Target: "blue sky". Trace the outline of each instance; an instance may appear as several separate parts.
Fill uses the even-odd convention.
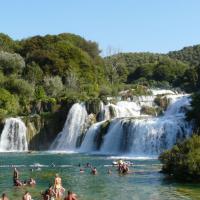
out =
[[[99,43],[100,48],[103,50],[103,55],[107,55],[107,49],[111,47],[113,51],[134,52],[145,51],[156,52],[160,52],[164,53],[173,50],[181,49],[182,47],[196,44],[200,44],[200,0],[0,0],[0,31],[7,34],[15,39],[19,39],[29,37],[35,35],[56,34],[64,32],[74,33],[82,36],[89,40],[93,40]]]

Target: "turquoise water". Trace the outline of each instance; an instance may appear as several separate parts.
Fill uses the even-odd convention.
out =
[[[164,175],[159,172],[161,166],[158,160],[132,160],[136,166],[131,168],[132,173],[125,175],[119,175],[114,167],[110,166],[114,158],[103,156],[92,156],[80,154],[53,154],[42,152],[44,153],[0,153],[0,193],[5,192],[7,193],[11,200],[21,200],[22,194],[27,190],[30,192],[34,200],[42,199],[40,193],[46,189],[50,183],[53,183],[55,173],[59,173],[62,178],[64,187],[73,191],[78,195],[80,200],[140,200],[177,200],[181,199],[185,200],[196,199],[200,199],[200,185],[177,183],[166,179]],[[20,178],[23,180],[33,177],[36,181],[37,185],[33,187],[26,186],[18,188],[13,186],[12,180],[13,168],[11,165],[16,165],[20,173]],[[80,166],[78,168],[79,162],[83,167],[86,163],[88,162],[97,167],[99,173],[95,176],[90,174],[90,170],[86,167],[84,173],[79,173]],[[33,165],[37,163],[41,163],[41,171],[36,171]],[[112,170],[112,174],[107,174],[108,167]],[[52,161],[57,167],[51,167]],[[31,168],[34,168],[32,173]]]

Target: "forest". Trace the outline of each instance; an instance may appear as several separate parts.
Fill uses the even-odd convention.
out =
[[[80,36],[68,33],[64,33],[56,35],[35,36],[20,40],[14,40],[5,34],[1,33],[0,36],[0,91],[0,117],[3,118],[10,115],[27,115],[32,113],[32,105],[42,102],[45,104],[51,103],[55,104],[64,99],[75,99],[84,100],[96,98],[102,98],[106,96],[116,96],[120,90],[127,89],[140,85],[149,87],[172,88],[176,88],[188,92],[197,92],[200,85],[200,46],[186,47],[179,51],[169,52],[168,54],[138,53],[119,53],[103,57],[97,43],[92,41],[88,41]]]

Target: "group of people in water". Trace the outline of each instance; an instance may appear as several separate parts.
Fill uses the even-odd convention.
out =
[[[54,181],[54,185],[50,185],[49,188],[42,192],[41,193],[43,200],[55,200],[53,199],[59,200],[64,198],[64,200],[77,200],[77,195],[74,193],[70,191],[68,191],[66,196],[64,197],[65,190],[63,186],[62,185],[62,180],[58,173],[56,175]],[[19,178],[19,172],[16,167],[15,169],[14,167],[13,176],[13,185],[18,187],[21,186],[32,186],[36,185],[36,181],[32,178],[26,181],[21,181]],[[22,198],[22,200],[32,200],[31,194],[27,191],[26,191]],[[1,198],[0,199],[1,200],[9,200],[5,193],[3,193]]]
[[[74,193],[70,191],[68,191],[66,196],[64,195],[65,193],[65,189],[62,185],[62,180],[58,173],[55,176],[54,183],[53,185],[49,185],[49,187],[43,192],[41,192],[41,193],[43,200],[54,200],[54,199],[58,200],[62,199],[67,200],[77,200],[77,195]],[[13,184],[18,187],[21,186],[32,186],[36,185],[36,181],[32,178],[29,178],[31,179],[25,181],[21,181],[19,177],[19,172],[15,166],[13,173]],[[129,168],[127,163],[122,161],[123,160],[120,160],[114,165],[117,166],[117,171],[121,174],[125,174],[129,172]],[[91,170],[91,174],[93,175],[97,175],[98,173],[97,168],[92,166],[90,163],[85,164],[85,168],[90,168]],[[22,200],[32,200],[31,194],[27,191],[23,194]],[[4,192],[1,197],[0,200],[9,200],[9,199]],[[84,173],[84,169],[82,168],[80,168],[80,173]],[[111,174],[112,172],[110,168],[108,170],[108,174]],[[81,166],[79,163],[79,167]]]
[[[19,173],[17,169],[18,168],[14,168],[13,177],[13,182],[14,186],[23,186],[27,185],[31,186],[36,185],[36,181],[32,178],[28,179],[30,180],[21,181],[19,178]]]

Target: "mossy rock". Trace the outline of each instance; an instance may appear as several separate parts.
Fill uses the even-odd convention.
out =
[[[94,139],[95,147],[96,145],[96,150],[99,150],[103,142],[104,137],[107,133],[110,125],[110,121],[106,121],[106,122],[102,124],[100,128],[98,133],[96,135]]]
[[[157,114],[156,108],[148,106],[142,106],[141,111],[139,111],[143,114],[152,115],[152,116],[156,116]]]
[[[86,109],[89,115],[90,114],[92,113],[96,115],[100,112],[100,106],[101,100],[98,98],[94,98],[96,99],[90,99],[86,101]]]
[[[154,100],[154,103],[160,107],[164,110],[166,110],[170,102],[170,101],[166,96],[158,95],[157,96]]]

